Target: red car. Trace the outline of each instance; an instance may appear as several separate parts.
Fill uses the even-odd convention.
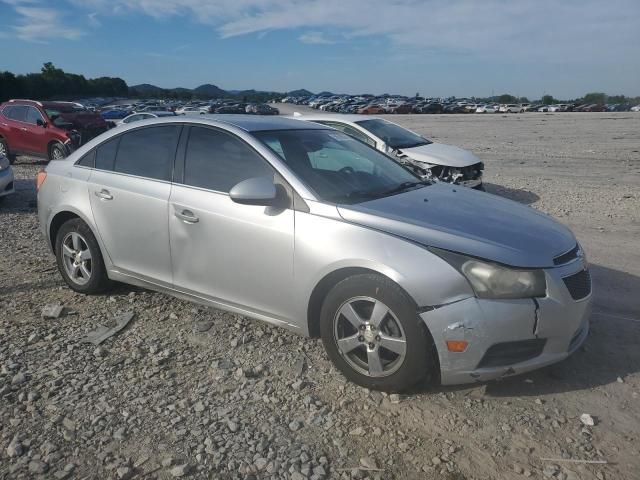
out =
[[[357,112],[359,114],[382,114],[386,113],[384,109],[381,106],[377,105],[369,105],[359,109]]]
[[[79,146],[108,129],[107,123],[98,114],[87,111],[79,104],[67,102],[41,102],[29,100],[11,100],[0,105],[0,155],[5,155],[13,162],[16,155],[21,154],[43,157],[49,160],[64,158]]]

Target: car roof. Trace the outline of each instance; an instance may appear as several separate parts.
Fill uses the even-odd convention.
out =
[[[156,114],[164,114],[162,118],[152,118],[139,121],[128,124],[132,128],[145,125],[154,125],[172,123],[200,124],[218,126],[222,123],[238,128],[247,132],[282,130],[309,130],[330,129],[321,125],[303,122],[290,118],[275,116],[262,117],[254,115],[230,114],[205,114],[197,116],[190,116],[166,114],[170,112],[156,112]],[[153,112],[140,112],[140,114],[149,113]]]
[[[292,116],[292,118],[300,120],[315,121],[315,120],[322,121],[340,121],[343,123],[356,123],[365,120],[375,119],[380,117],[363,115],[349,114],[327,114],[303,113]]]
[[[317,129],[317,127],[307,125],[292,118],[275,116],[263,117],[252,115],[223,115],[209,114],[198,117],[204,120],[209,119],[233,125],[248,132],[260,131],[279,130],[310,129]]]

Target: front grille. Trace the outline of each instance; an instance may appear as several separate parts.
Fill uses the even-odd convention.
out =
[[[546,343],[546,339],[530,339],[528,340],[499,343],[493,345],[488,349],[478,365],[477,368],[497,367],[506,366],[526,361],[535,358],[541,354]]]
[[[580,249],[577,243],[571,250],[563,254],[558,256],[553,259],[554,265],[562,265],[568,263],[573,260],[577,258]]]
[[[564,277],[563,280],[572,298],[577,301],[587,297],[591,292],[591,278],[588,270],[583,270],[568,277]]]

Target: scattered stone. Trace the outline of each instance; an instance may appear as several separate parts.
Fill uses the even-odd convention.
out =
[[[402,400],[403,399],[401,395],[399,394],[394,393],[394,394],[389,395],[389,399],[392,404],[399,404]]]
[[[437,457],[433,457],[432,460],[431,459],[433,465],[439,465],[443,462],[442,461],[439,457],[435,456]]]
[[[6,448],[6,452],[9,457],[18,457],[22,455],[23,455],[24,451],[22,444],[18,441],[14,439]]]
[[[63,314],[64,308],[61,304],[47,304],[42,310],[41,315],[43,319],[58,319]]]
[[[299,421],[295,420],[289,423],[289,429],[293,431],[296,431],[302,428],[303,424]]]
[[[356,436],[364,436],[365,432],[364,428],[362,427],[357,427],[349,432],[349,435]]]
[[[122,466],[118,468],[117,467],[116,474],[119,480],[128,480],[132,477],[134,472],[133,471],[130,467],[126,466]]]
[[[589,414],[585,413],[580,416],[580,420],[584,425],[589,426],[594,426],[595,424],[595,419]]]
[[[48,466],[45,462],[37,460],[33,460],[29,462],[28,467],[30,473],[37,474],[41,475],[47,472],[49,467]]]
[[[183,464],[181,465],[177,465],[175,466],[170,470],[170,474],[174,477],[179,478],[177,477],[182,477],[188,474],[190,468],[188,464]]]
[[[199,333],[204,333],[208,331],[213,327],[214,323],[213,321],[209,320],[204,320],[202,321],[198,321],[195,325],[195,331]]]
[[[360,458],[360,464],[364,467],[370,469],[377,469],[378,467],[377,463],[375,459],[371,457],[362,457],[364,458]]]
[[[296,361],[293,368],[294,374],[297,378],[303,375],[306,370],[306,359],[304,356],[300,356]]]
[[[13,385],[19,385],[23,384],[27,382],[27,378],[25,374],[22,372],[17,373],[19,374],[14,375],[11,381],[12,386]]]
[[[517,464],[516,463],[513,467],[514,472],[517,474],[523,474],[524,472],[524,468],[521,466]]]

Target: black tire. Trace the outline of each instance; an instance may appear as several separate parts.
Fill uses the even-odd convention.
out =
[[[66,158],[67,154],[65,147],[61,143],[57,142],[50,146],[49,151],[49,161],[56,160]]]
[[[15,155],[10,154],[10,150],[6,140],[0,138],[0,143],[1,147],[0,148],[0,152],[4,152],[5,155],[8,159],[11,165],[15,162]]]
[[[79,293],[88,294],[95,294],[103,292],[111,288],[113,283],[107,276],[106,270],[100,248],[90,228],[80,218],[75,218],[67,221],[60,228],[57,233],[55,241],[55,252],[58,268],[64,280],[71,289]],[[70,233],[78,233],[88,248],[91,255],[90,266],[90,275],[86,283],[81,284],[70,276],[65,267],[63,255],[63,242]]]
[[[427,381],[431,382],[438,378],[438,366],[437,353],[430,333],[418,315],[416,303],[396,284],[387,278],[377,274],[360,274],[349,277],[335,285],[323,302],[320,318],[320,332],[327,354],[336,367],[351,381],[366,388],[391,392],[398,392],[407,390],[419,383]],[[336,322],[344,322],[346,318],[337,314],[346,304],[355,305],[360,301],[357,297],[367,297],[380,302],[390,310],[392,316],[385,316],[380,331],[387,322],[400,323],[406,346],[403,360],[383,376],[372,376],[352,366],[353,360],[348,359],[358,355],[364,356],[370,351],[366,342],[354,348],[349,355],[342,353],[338,346]],[[389,352],[382,349],[379,354],[389,356]],[[392,360],[383,368],[393,364]],[[356,336],[361,334],[356,330]],[[373,315],[370,310],[370,319]]]

